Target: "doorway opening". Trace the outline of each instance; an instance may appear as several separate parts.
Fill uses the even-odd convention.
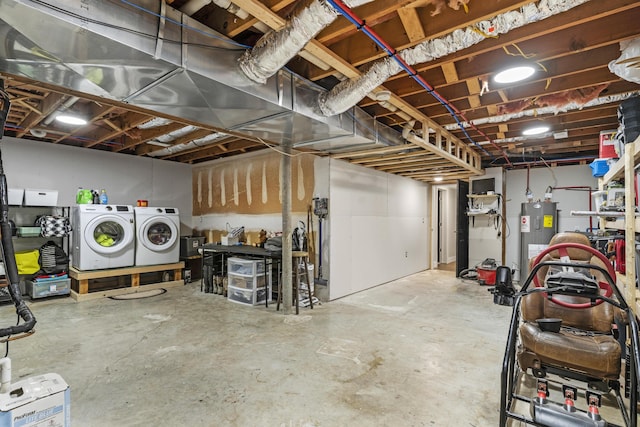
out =
[[[434,186],[432,194],[432,204],[434,211],[432,217],[432,228],[433,232],[432,251],[432,268],[447,271],[456,271],[456,227],[457,205],[457,195],[458,191],[455,184]]]

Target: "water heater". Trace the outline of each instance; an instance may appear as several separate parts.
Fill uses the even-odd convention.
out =
[[[557,216],[557,203],[553,202],[531,202],[529,203],[522,203],[521,207],[520,226],[520,283],[524,283],[529,273],[529,262],[530,258],[534,257],[547,247],[550,240],[557,232],[558,217]]]

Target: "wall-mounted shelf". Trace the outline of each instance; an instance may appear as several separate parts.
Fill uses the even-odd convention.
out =
[[[497,216],[500,214],[495,211],[491,210],[487,210],[489,211],[467,211],[467,215],[470,216]]]
[[[469,216],[498,216],[500,215],[498,211],[499,207],[500,194],[467,194],[469,201],[469,205],[466,214]]]
[[[468,194],[467,197],[471,199],[496,199],[502,196],[500,195],[502,194]]]

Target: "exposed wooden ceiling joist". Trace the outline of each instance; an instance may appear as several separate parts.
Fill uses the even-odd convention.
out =
[[[640,3],[630,0],[610,0],[606,2],[591,1],[540,22],[529,24],[433,61],[415,65],[417,72],[469,120],[491,118],[519,104],[535,110],[548,96],[561,97],[572,92],[586,96],[591,88],[609,84],[602,95],[615,95],[638,91],[640,87],[611,73],[607,65],[619,57],[621,42],[640,36],[640,31],[634,23],[640,20]],[[526,159],[576,157],[597,157],[599,132],[617,128],[617,102],[565,111],[559,108],[553,115],[513,117],[497,123],[477,124],[476,129],[442,128],[456,123],[450,112],[405,73],[398,73],[387,80],[358,104],[369,114],[398,132],[411,120],[418,135],[413,143],[341,153],[325,152],[320,154],[427,182],[440,175],[448,179],[462,179],[482,172],[479,167],[481,161],[486,165],[502,164],[500,149],[506,150],[507,156],[521,163],[523,152]],[[216,128],[181,117],[155,113],[128,104],[11,75],[2,75],[13,102],[6,129],[6,133],[17,137],[145,156],[159,151],[157,138],[190,125],[196,129],[168,143],[181,148],[159,158],[186,163],[196,163],[264,148],[261,142],[235,131]],[[395,49],[399,51],[511,10],[517,10],[531,0],[469,0],[468,13],[445,6],[435,14],[433,2],[424,0],[373,1],[355,9],[356,13]],[[288,66],[300,75],[329,89],[340,79],[360,77],[372,63],[387,55],[346,19],[339,17],[305,46],[305,51],[329,66],[325,71],[298,56]],[[243,44],[254,44],[261,33],[253,25],[280,29],[296,5],[294,0],[232,0],[251,16],[243,20],[210,2],[191,17]],[[499,66],[517,57],[520,52],[539,64],[541,71],[526,82],[502,86],[492,83],[491,78]],[[79,97],[75,107],[85,110],[90,123],[82,128],[69,129],[47,120],[71,97]],[[522,129],[542,120],[548,121],[554,132],[567,132],[567,138],[557,140],[551,137],[520,141]],[[230,136],[199,146],[189,142],[216,132],[224,132]],[[157,128],[141,129],[137,126],[157,117],[166,119],[167,123]],[[384,90],[391,92],[386,104],[374,99],[374,94]],[[170,6],[176,8],[184,6],[187,0],[172,0]],[[496,142],[495,146],[486,142],[487,137]]]

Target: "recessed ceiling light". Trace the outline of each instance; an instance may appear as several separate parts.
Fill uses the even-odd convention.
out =
[[[535,71],[534,67],[528,66],[519,66],[504,70],[500,72],[494,76],[494,81],[498,83],[511,83],[523,80],[533,75]]]
[[[67,124],[74,125],[83,125],[88,124],[86,120],[80,117],[66,114],[60,114],[55,117],[57,121]]]
[[[551,127],[544,125],[540,125],[542,126],[538,126],[530,128],[529,128],[523,131],[522,134],[527,136],[536,135],[542,134],[549,131]]]
[[[434,176],[434,181],[437,182],[441,182],[443,181],[443,177],[441,176],[436,176],[435,178]]]

